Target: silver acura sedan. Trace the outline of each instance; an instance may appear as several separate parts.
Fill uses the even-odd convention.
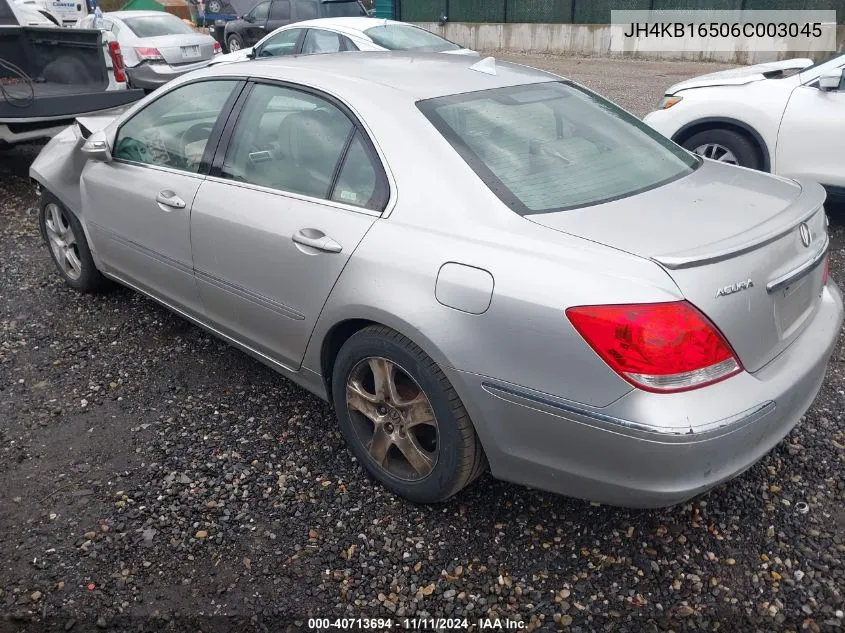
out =
[[[827,272],[828,237],[822,187],[700,159],[650,129],[633,116],[571,81],[519,65],[437,54],[345,53],[232,64],[198,71],[174,81],[115,118],[84,118],[50,141],[30,171],[42,188],[41,225],[50,253],[65,282],[81,292],[98,290],[110,279],[136,289],[264,362],[333,405],[350,450],[371,475],[394,492],[416,502],[444,501],[489,467],[495,477],[561,493],[624,506],[655,507],[684,501],[746,470],[778,443],[797,423],[818,393],[842,320],[842,297]]]

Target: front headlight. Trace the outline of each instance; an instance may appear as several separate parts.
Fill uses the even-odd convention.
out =
[[[668,109],[680,102],[684,98],[680,96],[666,95],[660,101],[658,106],[658,110],[663,110]]]

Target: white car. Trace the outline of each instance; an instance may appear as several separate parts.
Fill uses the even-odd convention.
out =
[[[260,40],[254,46],[217,56],[210,65],[243,61],[248,59],[297,54],[310,54],[339,52],[352,50],[369,51],[402,50],[424,52],[439,52],[478,56],[477,52],[465,48],[426,30],[408,23],[367,17],[340,17],[336,18],[323,18],[301,21],[278,28]]]
[[[40,5],[33,0],[15,0],[18,16],[22,25],[33,26],[61,26],[61,20],[56,14]]]
[[[839,53],[814,65],[810,59],[795,59],[740,68],[709,74],[678,83],[668,89],[657,110],[647,115],[644,120],[654,129],[697,154],[710,159],[766,171],[788,177],[814,180],[824,185],[832,197],[845,197],[845,79],[845,53]]]

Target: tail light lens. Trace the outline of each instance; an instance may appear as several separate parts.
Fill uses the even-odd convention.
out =
[[[108,49],[113,68],[113,74],[116,82],[121,83],[126,81],[125,65],[119,43],[116,41],[110,41],[108,44]]]
[[[573,326],[598,355],[625,380],[643,390],[662,393],[684,391],[715,383],[742,371],[742,366],[727,341],[707,317],[686,301],[664,303],[570,307],[566,313]]]
[[[157,48],[147,47],[135,47],[136,54],[137,54],[141,61],[164,61],[164,59],[160,52]]]
[[[213,46],[213,55],[217,55],[222,53],[222,49],[220,43],[216,41],[214,41]]]

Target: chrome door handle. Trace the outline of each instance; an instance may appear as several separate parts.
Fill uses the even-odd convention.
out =
[[[332,253],[338,253],[342,251],[342,246],[336,241],[317,229],[309,228],[298,230],[291,238],[295,243],[319,250]]]
[[[156,202],[165,206],[177,209],[184,209],[186,206],[186,202],[170,190],[162,190],[156,197]]]

